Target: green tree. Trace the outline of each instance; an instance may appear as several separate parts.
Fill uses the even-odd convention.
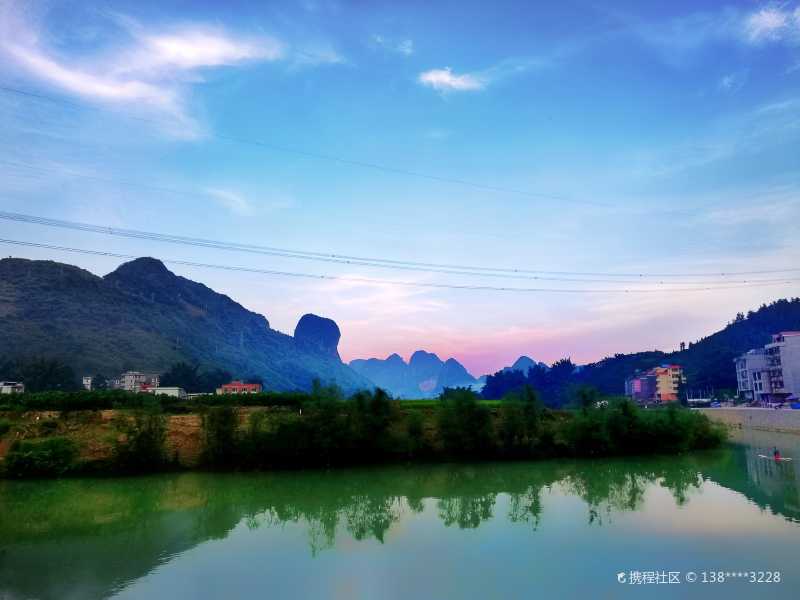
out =
[[[5,460],[5,473],[12,477],[46,477],[59,476],[64,474],[74,467],[78,454],[78,448],[72,440],[62,437],[52,437],[40,440],[17,440],[11,446]]]
[[[125,440],[116,444],[114,452],[114,460],[119,469],[130,472],[145,472],[156,471],[162,468],[167,462],[165,446],[167,427],[166,418],[157,407],[143,410],[139,410],[134,413],[133,418],[122,417],[121,428],[125,435]]]
[[[392,400],[384,390],[378,388],[373,391],[361,391],[352,396],[350,403],[352,433],[356,443],[360,448],[378,450],[385,449],[389,443],[389,429],[393,416]]]
[[[204,437],[204,456],[205,462],[213,466],[229,466],[235,464],[239,453],[239,436],[238,431],[239,419],[238,410],[230,405],[213,406],[203,415]]]
[[[96,374],[96,375],[92,377],[92,390],[104,390],[108,388],[108,383],[107,379],[104,375],[100,374]]]
[[[18,361],[16,365],[17,373],[15,379],[22,381],[25,385],[25,392],[63,391],[67,392],[79,389],[78,381],[72,368],[59,360],[51,358],[35,358],[28,361]]]
[[[162,374],[160,378],[160,385],[168,387],[180,387],[191,393],[213,393],[215,389],[231,380],[231,374],[221,369],[202,371],[199,365],[185,362],[180,362],[172,365],[169,370]]]
[[[492,431],[489,410],[478,402],[479,398],[473,391],[466,388],[456,388],[454,389],[445,389],[440,398],[437,416],[439,433],[445,450],[453,456],[464,457],[475,456],[486,452],[487,448],[491,447]]]

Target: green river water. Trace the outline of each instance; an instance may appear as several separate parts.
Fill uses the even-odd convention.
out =
[[[723,450],[685,456],[610,460],[442,465],[250,474],[187,473],[137,478],[0,482],[0,598],[90,599],[95,598],[482,598],[800,598],[800,436],[741,431]],[[758,457],[775,445],[795,461],[779,463]],[[653,573],[679,572],[680,583],[654,583]],[[759,571],[780,573],[780,582],[767,583]],[[712,571],[732,574],[722,583],[711,583]]]

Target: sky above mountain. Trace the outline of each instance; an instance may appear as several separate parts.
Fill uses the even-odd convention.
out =
[[[565,355],[580,363],[618,352],[657,348],[669,350],[720,328],[739,311],[798,292],[800,272],[741,276],[770,282],[703,292],[684,291],[697,273],[790,270],[800,263],[800,2],[496,2],[275,2],[0,2],[0,193],[2,210],[101,225],[313,252],[434,263],[578,273],[681,273],[683,277],[634,280],[623,287],[661,291],[624,293],[610,276],[548,276],[592,281],[508,278],[389,269],[136,240],[0,220],[0,238],[158,258],[336,277],[326,280],[219,270],[167,263],[172,271],[205,283],[268,317],[273,327],[290,333],[299,316],[309,311],[335,319],[342,331],[342,359],[399,353],[406,358],[418,347],[456,358],[475,374],[493,371],[526,354],[549,363]],[[55,259],[106,274],[124,260],[41,248],[2,245],[2,255]],[[545,288],[538,292],[417,287],[411,284]]]

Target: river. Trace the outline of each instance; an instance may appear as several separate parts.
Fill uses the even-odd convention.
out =
[[[241,474],[182,473],[138,478],[0,482],[0,598],[86,599],[115,598],[486,598],[799,598],[800,588],[800,436],[743,431],[721,450],[684,456],[604,460],[382,467],[344,470]],[[758,457],[775,446],[795,461],[779,463]],[[720,571],[725,582],[710,583]]]

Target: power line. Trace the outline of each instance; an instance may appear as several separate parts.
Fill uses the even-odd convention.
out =
[[[620,293],[625,294],[648,293],[702,292],[774,285],[792,284],[800,280],[800,278],[792,278],[769,284],[744,284],[719,287],[703,287],[662,289],[612,288],[605,289],[546,288],[528,288],[473,285],[446,284],[426,282],[398,281],[356,277],[346,277],[272,270],[238,266],[223,265],[173,259],[160,259],[164,263],[239,272],[321,280],[331,280],[357,283],[458,290],[504,292],[537,293],[600,293]],[[139,258],[132,255],[104,251],[83,249],[33,242],[5,239],[0,239],[0,243],[27,247],[40,248],[89,255],[110,257],[131,260]]]
[[[505,268],[484,267],[405,261],[305,251],[265,246],[251,245],[120,228],[0,211],[0,219],[19,222],[128,238],[186,245],[190,246],[322,262],[432,273],[547,281],[595,283],[640,283],[648,278],[695,277],[739,277],[800,272],[800,268],[694,274],[648,274],[581,273]],[[671,281],[669,285],[753,283],[745,280],[737,282],[727,280],[718,282],[702,281],[689,282]],[[782,280],[756,280],[756,282],[773,283]],[[633,280],[618,279],[618,277],[633,277]],[[598,277],[613,277],[613,279],[598,279]],[[667,282],[659,281],[661,285]]]
[[[195,192],[145,184],[124,180],[88,174],[49,168],[45,167],[0,159],[0,163],[11,167],[28,169],[38,171],[42,173],[48,173],[77,178],[86,179],[110,183],[123,186],[134,187],[156,191],[183,195],[196,196],[202,192]]]
[[[219,134],[207,136],[213,139],[246,145],[303,157],[374,170],[478,189],[486,191],[524,196],[532,198],[576,203],[608,208],[607,204],[592,201],[577,199],[555,194],[533,192],[526,190],[480,183],[467,180],[405,169],[377,163],[347,158],[329,154],[290,147],[259,140]],[[57,97],[0,84],[0,92],[33,98],[83,110],[96,108],[85,104],[73,102]],[[155,119],[133,116],[128,118],[157,125],[163,124]]]

